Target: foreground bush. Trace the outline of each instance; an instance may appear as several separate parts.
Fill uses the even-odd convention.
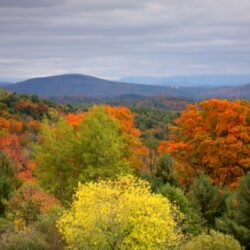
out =
[[[2,235],[1,234],[0,243],[0,250],[49,250],[50,248],[49,244],[46,242],[42,234],[41,233],[36,231],[31,228],[26,228],[25,230],[21,230],[13,232],[8,232]]]
[[[23,225],[18,225],[16,220],[13,224],[6,219],[0,219],[0,250],[64,250],[64,241],[62,240],[55,223],[60,213],[60,209],[54,209],[47,214],[40,216],[36,221],[31,224],[27,226]]]
[[[57,223],[59,229],[64,236],[66,241],[71,249],[135,249],[142,250],[149,249],[151,250],[170,249],[179,243],[181,235],[178,231],[177,225],[180,214],[171,204],[167,199],[160,195],[151,193],[147,182],[135,178],[131,176],[120,177],[115,181],[102,181],[98,183],[91,183],[84,185],[79,185],[72,207],[69,211],[65,211]]]
[[[20,220],[26,225],[30,224],[38,219],[40,215],[48,213],[49,211],[53,209],[61,206],[58,200],[53,197],[53,196],[46,192],[36,184],[26,183],[21,186],[11,198],[8,205],[8,212],[9,216],[14,220]]]
[[[237,240],[236,240],[231,236],[220,233],[215,231],[211,231],[211,233],[206,235],[200,235],[194,238],[185,245],[182,249],[183,250],[241,250],[241,247]]]

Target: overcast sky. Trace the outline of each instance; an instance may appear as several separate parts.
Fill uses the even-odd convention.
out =
[[[9,78],[25,78],[66,73],[83,73],[111,79],[134,75],[167,76],[173,75],[213,73],[218,74],[250,74],[250,0],[0,0],[0,79]]]

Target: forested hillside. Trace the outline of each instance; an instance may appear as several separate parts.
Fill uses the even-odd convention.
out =
[[[93,98],[81,96],[71,96],[53,97],[49,99],[56,103],[61,104],[70,104],[74,106],[81,106],[82,108],[90,106],[94,104],[106,104],[116,106],[124,106],[128,107],[132,109],[148,109],[152,110],[171,111],[180,111],[186,108],[187,105],[192,103],[192,100],[188,99],[169,97],[163,96],[149,97],[138,95],[128,94],[130,95],[123,95],[118,97],[110,98]]]
[[[1,91],[0,96],[0,250],[41,250],[84,249],[103,250],[122,249],[154,250],[163,249],[180,250],[213,249],[231,250],[250,249],[250,103],[246,101],[233,101],[212,99],[183,106],[184,110],[176,109],[146,109],[135,105],[132,110],[124,106],[114,106],[106,104],[84,106],[75,108],[70,105],[60,106],[36,96],[20,95]]]

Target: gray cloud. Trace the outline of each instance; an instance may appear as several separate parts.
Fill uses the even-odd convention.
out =
[[[114,78],[129,75],[165,75],[211,73],[250,73],[250,17],[249,13],[250,1],[246,0],[212,0],[208,1],[192,0],[88,0],[67,0],[63,1],[51,0],[0,0],[0,78],[15,77],[24,78],[34,76],[73,72],[92,74],[103,77]]]
[[[63,4],[64,0],[0,0],[0,7],[4,7],[25,8],[31,8],[44,7],[50,6]]]

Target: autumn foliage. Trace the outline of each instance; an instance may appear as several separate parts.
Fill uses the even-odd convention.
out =
[[[14,135],[8,135],[6,136],[0,136],[0,150],[10,158],[15,164],[18,170],[20,170],[25,161],[25,157],[23,156],[22,149],[18,136]]]
[[[79,125],[83,118],[84,113],[80,113],[76,114],[72,113],[70,113],[66,115],[66,119],[68,123],[69,124],[76,128]]]
[[[27,224],[36,219],[39,214],[43,214],[47,213],[52,209],[61,206],[60,202],[51,195],[38,186],[37,185],[28,183],[21,186],[17,191],[11,198],[9,201],[9,206],[8,210],[15,219],[21,219]]]
[[[81,249],[118,249],[122,250],[131,249],[143,250],[176,249],[183,236],[178,230],[181,213],[170,203],[168,199],[158,194],[153,194],[147,182],[136,178],[132,176],[122,176],[115,180],[101,181],[94,183],[90,183],[83,185],[79,185],[72,206],[69,210],[65,210],[58,222],[57,226],[67,242],[70,249],[80,250]]]
[[[126,157],[132,166],[138,169],[142,166],[142,159],[148,152],[146,147],[142,144],[140,139],[141,131],[135,127],[134,115],[129,108],[125,107],[115,107],[108,105],[104,105],[104,109],[108,116],[114,120],[118,125],[120,133],[126,140],[126,150],[127,154]],[[70,113],[65,116],[67,122],[71,125],[76,129],[83,121],[86,116],[90,115],[90,112],[81,112],[77,114]]]
[[[246,101],[230,101],[226,100],[210,99],[197,104],[189,105],[186,110],[182,112],[180,117],[175,121],[175,126],[171,128],[171,139],[167,141],[163,141],[159,147],[159,151],[163,153],[169,153],[175,157],[177,169],[179,168],[182,177],[182,181],[186,184],[190,183],[192,178],[201,172],[204,172],[209,175],[214,183],[224,185],[228,184],[232,187],[236,186],[238,181],[250,168],[250,104]]]
[[[250,177],[250,104],[246,101],[232,101],[212,99],[188,106],[183,113],[155,109],[164,107],[156,102],[149,103],[155,110],[142,109],[135,105],[134,112],[123,106],[115,107],[108,105],[58,105],[34,95],[22,95],[0,91],[0,249],[39,249],[43,250],[86,249],[201,249],[210,244],[212,249],[216,248],[221,249],[228,244],[235,250],[238,243],[220,233],[213,234],[211,230],[217,230],[234,235],[246,249],[249,249],[249,194],[248,189]],[[228,190],[227,185],[237,188]],[[237,187],[239,178],[242,184]],[[173,126],[174,120],[179,117]]]
[[[107,105],[105,107],[106,112],[113,118],[118,121],[118,123],[120,130],[122,134],[125,138],[127,142],[127,145],[128,159],[131,164],[138,169],[143,166],[142,165],[142,157],[146,155],[147,155],[148,151],[147,149],[142,143],[140,139],[141,132],[139,129],[135,128],[134,115],[131,111],[131,110],[126,107],[115,107]]]

